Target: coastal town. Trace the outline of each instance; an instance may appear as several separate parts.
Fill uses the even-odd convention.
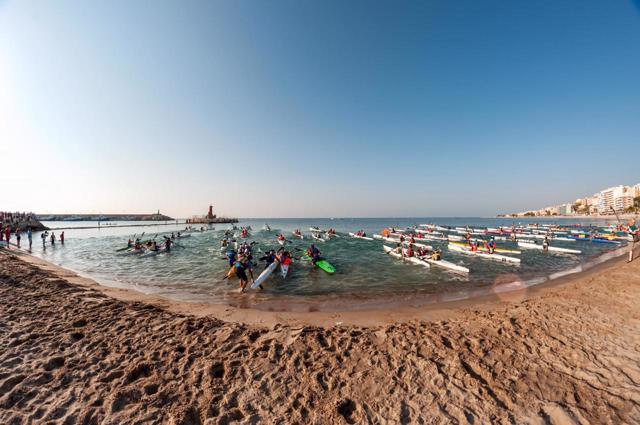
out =
[[[636,214],[640,212],[640,183],[631,186],[621,185],[608,188],[600,191],[590,196],[578,198],[574,201],[552,206],[548,206],[537,210],[529,210],[521,212],[508,214],[499,216],[510,217],[531,217],[560,216],[574,217],[583,216],[595,217],[602,216],[610,216],[614,217],[618,214]]]

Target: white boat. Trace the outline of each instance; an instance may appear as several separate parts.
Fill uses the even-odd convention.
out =
[[[472,251],[468,248],[463,247],[458,245],[450,244],[448,246],[449,250],[458,252],[463,253],[467,255],[473,255],[482,258],[490,259],[496,261],[508,263],[520,264],[520,259],[503,255],[497,254],[491,254],[487,252],[481,251]]]
[[[399,253],[395,252],[393,248],[387,246],[383,246],[383,248],[387,254],[403,260],[408,261],[414,264],[420,265],[425,267],[430,268],[430,264],[427,262],[422,260],[417,257],[411,257],[403,256]]]
[[[275,261],[269,265],[258,277],[251,286],[251,289],[255,289],[259,287],[273,272],[277,267],[280,263],[277,261]]]
[[[552,246],[548,246],[548,251],[553,252],[566,253],[577,254],[581,254],[581,251],[579,250],[570,249]],[[531,249],[544,250],[543,246],[539,244],[521,241],[519,241],[518,244],[519,247],[527,249]]]
[[[411,243],[405,239],[402,243],[405,246],[412,245],[416,247],[420,247],[428,250],[431,251],[433,250],[433,247],[429,245],[423,244],[417,242],[415,243]],[[397,244],[400,243],[400,240],[382,236],[380,235],[374,235],[373,238],[378,239]]]
[[[318,235],[314,233],[312,233],[312,238],[321,242],[326,242],[326,239],[324,239]]]
[[[355,233],[351,232],[349,232],[349,234],[351,237],[365,240],[369,241],[373,241],[374,239],[370,237],[356,235]]]

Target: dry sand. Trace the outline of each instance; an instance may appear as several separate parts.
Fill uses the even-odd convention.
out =
[[[628,265],[620,261],[576,279],[535,291],[523,300],[513,293],[508,300],[484,302],[472,308],[442,309],[432,318],[419,314],[420,320],[411,320],[404,311],[396,324],[388,324],[389,312],[378,325],[319,326],[299,325],[299,318],[290,317],[269,326],[222,321],[195,308],[197,316],[183,313],[190,307],[147,297],[143,303],[129,292],[107,289],[45,264],[3,252],[0,256],[0,423],[92,423],[99,424],[148,423],[198,424],[203,423],[542,423],[639,423],[640,415],[640,260]]]

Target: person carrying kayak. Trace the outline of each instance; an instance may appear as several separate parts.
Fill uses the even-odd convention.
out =
[[[233,267],[234,267],[236,276],[240,279],[240,292],[244,293],[246,286],[248,283],[248,278],[246,274],[246,270],[247,258],[241,255],[238,260],[234,262]]]
[[[321,253],[319,249],[314,245],[316,244],[312,244],[310,248],[307,250],[307,254],[311,259],[313,265],[315,265],[317,261],[321,261],[321,256],[320,258]]]
[[[264,256],[259,259],[259,261],[265,261],[266,264],[265,269],[269,267],[277,258],[276,253],[273,249],[269,251],[268,251]]]

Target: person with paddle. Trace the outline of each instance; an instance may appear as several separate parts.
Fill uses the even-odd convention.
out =
[[[310,248],[307,250],[307,254],[311,259],[312,265],[316,265],[317,262],[321,260],[321,256],[320,258],[321,253],[319,249],[314,245],[316,244],[312,244]]]

